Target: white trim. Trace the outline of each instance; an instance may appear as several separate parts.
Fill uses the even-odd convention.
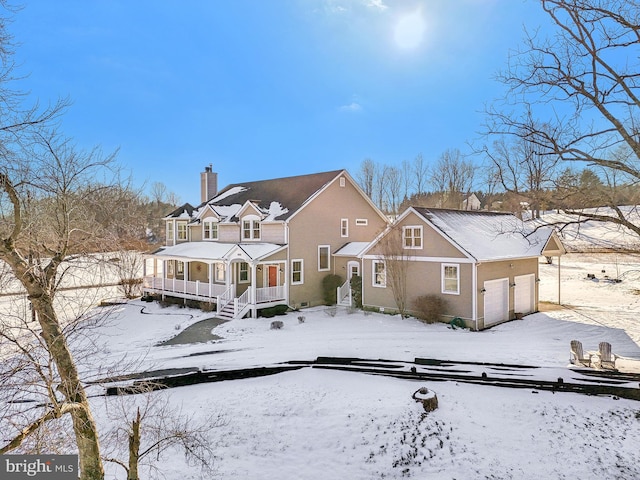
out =
[[[331,268],[331,246],[329,245],[318,245],[318,255],[317,259],[318,261],[317,263],[318,271],[329,271]],[[327,267],[325,268],[321,268],[321,254],[320,256],[321,249],[325,249],[326,247],[327,251]]]
[[[473,259],[469,258],[445,257],[435,257],[413,256],[403,257],[397,256],[398,259],[404,258],[408,261],[415,262],[442,263],[452,263],[469,264],[473,264],[477,262]],[[371,254],[369,255],[365,255],[361,257],[367,260],[380,259],[380,255],[375,255]]]
[[[415,250],[424,248],[424,230],[422,225],[404,225],[402,231],[402,243],[403,249]],[[415,230],[419,230],[419,236],[411,236],[412,242],[412,246],[407,246],[406,243],[407,237],[406,233],[408,229]],[[415,240],[419,237],[420,245],[418,246],[415,245]]]
[[[389,220],[383,213],[364,192],[360,186],[356,183],[347,171],[343,169],[344,170],[339,171],[335,177],[323,187],[312,195],[290,216],[285,220],[288,223],[305,208],[317,197],[321,195],[326,190],[332,186],[337,179],[342,177],[348,180],[352,187],[353,187],[378,215],[384,222],[385,225],[389,225]]]
[[[189,237],[188,232],[188,223],[190,223],[186,220],[176,220],[175,225],[175,241],[188,241]],[[180,228],[179,228],[182,224],[184,227],[184,238],[180,238]]]
[[[373,260],[372,265],[372,286],[378,288],[386,288],[386,265],[384,260]],[[383,281],[380,283],[376,283],[376,275],[383,275]],[[383,271],[376,273],[376,265],[379,264],[383,265]]]
[[[460,265],[451,263],[442,263],[441,268],[441,293],[445,294],[456,295],[460,295]],[[456,287],[457,287],[455,291],[451,290],[447,290],[445,287],[445,269],[448,267],[456,267]]]
[[[299,258],[301,259],[292,259],[290,260],[291,268],[291,285],[299,285],[304,284],[304,259]],[[299,269],[300,276],[300,280],[298,281],[294,281],[293,274],[298,272],[298,271],[294,269],[294,262],[300,262],[300,271]]]
[[[218,241],[219,237],[219,222],[216,220],[202,220],[202,241]],[[205,234],[207,224],[209,227],[210,237],[206,237]],[[215,237],[213,234],[215,226]]]
[[[340,234],[342,238],[348,238],[349,236],[349,219],[347,218],[341,218],[340,223]]]
[[[355,221],[355,225],[358,226],[368,226],[368,219],[366,218],[357,218]]]

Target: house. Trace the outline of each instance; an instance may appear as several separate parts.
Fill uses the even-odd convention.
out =
[[[398,217],[397,221],[359,254],[363,261],[362,306],[389,311],[398,311],[397,295],[399,291],[406,306],[406,313],[412,313],[413,300],[424,295],[436,295],[446,300],[446,311],[442,320],[449,321],[458,316],[470,328],[480,330],[514,318],[518,315],[538,311],[538,264],[540,255],[558,256],[566,252],[552,229],[527,230],[522,222],[512,214],[410,207]]]
[[[473,193],[463,200],[461,207],[462,210],[480,210],[481,208],[481,203],[475,193]]]
[[[217,176],[209,165],[201,175],[201,204],[196,207],[186,204],[171,212],[164,220],[166,224],[166,245],[149,255],[145,264],[143,289],[146,294],[175,297],[215,304],[217,315],[230,318],[240,318],[248,314],[256,316],[259,309],[281,304],[297,308],[324,304],[322,281],[328,274],[337,274],[346,282],[352,275],[361,273],[361,260],[357,255],[388,225],[388,221],[344,169],[314,174],[233,184],[217,192]],[[348,283],[342,290],[348,292]]]

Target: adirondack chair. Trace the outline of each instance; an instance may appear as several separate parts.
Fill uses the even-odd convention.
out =
[[[603,368],[615,369],[615,363],[618,356],[611,352],[611,344],[607,342],[600,342],[599,347],[599,357],[600,367]]]
[[[593,366],[591,361],[592,355],[590,354],[585,355],[582,344],[579,340],[572,340],[570,343],[571,348],[570,351],[570,363],[576,365],[580,365],[589,367]]]

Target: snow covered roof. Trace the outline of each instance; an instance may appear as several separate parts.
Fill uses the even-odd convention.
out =
[[[244,244],[228,243],[210,242],[206,242],[187,242],[178,244],[173,246],[163,247],[154,252],[153,255],[157,257],[174,258],[183,258],[191,260],[201,260],[205,261],[220,260],[228,260],[231,253],[237,248],[241,248],[252,261],[266,256],[276,252],[284,247],[282,245],[267,243],[258,243]]]
[[[298,210],[315,194],[339,175],[343,170],[332,171],[305,175],[235,184],[227,186],[213,198],[197,207],[196,214],[206,205],[210,205],[224,221],[236,221],[235,215],[250,201],[261,213],[264,221],[286,220]]]
[[[554,231],[549,228],[531,229],[515,216],[511,214],[488,212],[454,210],[414,207],[414,211],[421,216],[455,244],[476,260],[483,261],[535,257],[542,255],[545,247]]]
[[[346,244],[337,250],[334,254],[334,256],[357,257],[369,246],[370,242],[351,242]]]
[[[185,204],[177,208],[168,214],[165,218],[179,218],[190,219],[192,216],[194,211],[194,207],[188,203]]]

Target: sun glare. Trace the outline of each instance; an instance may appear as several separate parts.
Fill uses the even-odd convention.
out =
[[[396,25],[394,35],[396,44],[400,47],[406,49],[412,49],[418,46],[422,41],[425,29],[425,24],[420,8],[412,13],[402,16],[398,21]]]

